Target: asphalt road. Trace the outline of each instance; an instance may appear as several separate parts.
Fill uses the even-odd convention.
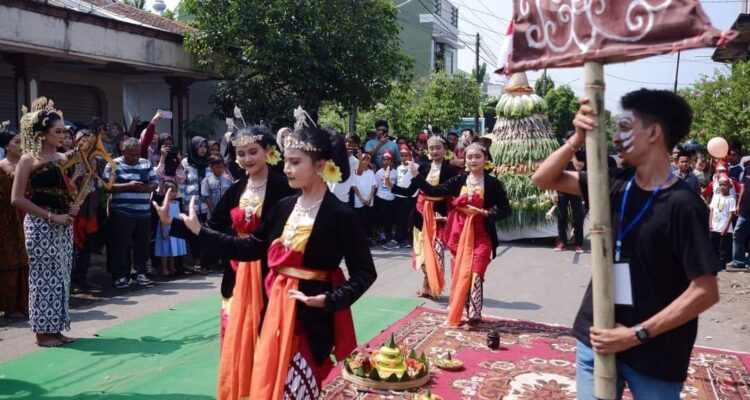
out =
[[[590,276],[590,254],[579,254],[570,251],[555,253],[548,242],[526,243],[501,243],[497,257],[490,266],[486,276],[484,314],[502,317],[571,326]],[[221,277],[217,273],[206,276],[192,276],[164,283],[148,288],[119,291],[110,290],[95,297],[84,297],[77,295],[73,303],[71,335],[75,337],[89,337],[99,330],[198,298],[217,294]],[[750,274],[721,273],[722,289],[739,291],[723,298],[722,302],[701,317],[698,344],[731,350],[750,351],[750,337],[741,316],[746,315],[750,300],[743,290],[750,289]],[[422,274],[412,269],[410,253],[407,249],[389,251],[373,247],[373,253],[379,278],[365,295],[401,298],[412,298],[421,284]],[[22,322],[9,324],[5,320],[0,327],[0,362],[14,359],[37,349],[27,324]],[[439,301],[424,300],[427,305],[445,309],[448,297],[444,295]]]

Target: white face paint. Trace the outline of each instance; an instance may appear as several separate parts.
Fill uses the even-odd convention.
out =
[[[627,153],[631,153],[634,149],[634,134],[633,125],[635,122],[635,116],[631,110],[625,110],[622,114],[619,121],[618,126],[617,136],[614,140],[620,142],[623,150]],[[630,128],[623,128],[621,125],[625,124]]]

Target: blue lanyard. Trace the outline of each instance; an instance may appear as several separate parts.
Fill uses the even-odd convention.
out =
[[[627,233],[629,233],[641,220],[655,198],[664,186],[675,176],[671,173],[664,182],[656,188],[634,219],[624,228],[624,217],[627,200],[635,178],[635,175],[630,179],[626,187],[621,204],[617,237],[615,247],[615,262],[619,262],[621,253],[622,241]]]

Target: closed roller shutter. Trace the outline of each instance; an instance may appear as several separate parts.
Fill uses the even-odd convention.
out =
[[[15,91],[13,86],[14,78],[6,77],[0,77],[0,122],[10,120],[11,122],[11,126],[16,127],[17,110],[15,104]]]
[[[41,82],[39,94],[47,97],[53,100],[56,108],[61,109],[66,120],[81,123],[87,125],[91,122],[93,117],[103,117],[99,91],[93,87],[87,86],[53,82]]]

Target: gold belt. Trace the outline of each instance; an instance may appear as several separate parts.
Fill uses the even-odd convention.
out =
[[[426,200],[435,202],[439,202],[445,200],[445,198],[441,197],[435,197],[427,196],[423,196],[423,199]]]
[[[472,215],[470,214],[479,215],[483,215],[481,212],[464,207],[458,207],[455,209],[465,214]]]
[[[331,274],[329,271],[315,270],[304,269],[296,267],[289,267],[281,266],[279,267],[275,267],[276,272],[284,275],[300,279],[307,280],[313,280],[326,282],[330,282]]]

